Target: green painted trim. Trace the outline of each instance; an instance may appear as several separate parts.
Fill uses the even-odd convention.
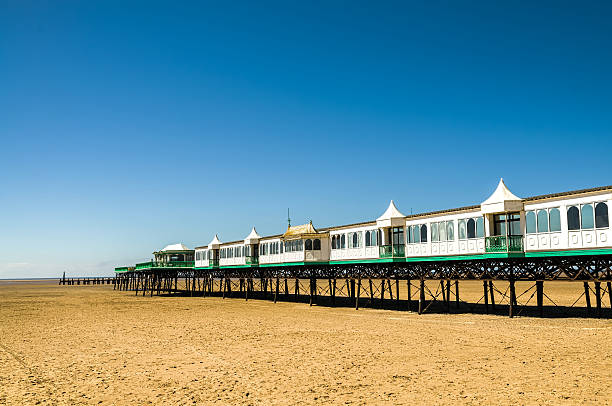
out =
[[[330,261],[329,264],[333,265],[340,264],[344,264],[367,263],[382,263],[401,262],[405,262],[407,258],[375,258],[373,259],[364,259],[344,260]]]
[[[551,251],[545,251],[529,252],[525,253],[525,257],[545,257],[568,256],[595,255],[612,255],[612,249],[583,249],[579,250],[573,250]]]
[[[228,265],[226,266],[220,266],[216,269],[227,269],[244,268],[252,268],[257,266],[249,265]]]
[[[291,266],[312,265],[329,265],[329,261],[322,261],[318,262],[299,262],[283,263],[263,264],[259,264],[260,267],[272,267],[287,266]]]

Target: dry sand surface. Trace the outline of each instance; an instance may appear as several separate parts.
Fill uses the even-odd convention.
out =
[[[189,297],[135,297],[133,293],[113,291],[112,286],[58,286],[47,283],[0,283],[0,404],[19,405],[40,404],[326,404],[610,404],[612,397],[612,322],[608,319],[559,318],[547,319],[466,314],[417,314],[388,310],[312,307],[305,304],[254,300]],[[478,297],[479,287],[475,285],[473,295]],[[467,296],[470,289],[461,287]]]

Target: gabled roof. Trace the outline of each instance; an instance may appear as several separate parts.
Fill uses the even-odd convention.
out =
[[[249,235],[245,238],[244,243],[248,245],[249,244],[254,244],[258,243],[261,237],[257,232],[255,228],[256,227],[253,227]]]
[[[513,194],[506,186],[502,177],[496,189],[490,197],[481,203],[481,209],[483,213],[493,213],[522,210],[522,199]]]
[[[389,227],[402,225],[402,223],[406,216],[399,211],[395,205],[394,201],[392,199],[387,209],[376,221],[379,227]]]
[[[178,243],[176,244],[172,244],[168,245],[161,250],[161,252],[168,251],[189,251],[190,249],[183,244],[182,243]]]

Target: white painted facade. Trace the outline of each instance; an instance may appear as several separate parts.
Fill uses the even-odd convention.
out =
[[[375,221],[345,226],[331,227],[317,232],[311,224],[289,228],[286,234],[269,237],[260,237],[254,228],[245,240],[231,243],[221,243],[216,235],[208,246],[195,248],[195,267],[205,267],[211,264],[209,259],[219,255],[219,266],[245,265],[245,256],[250,255],[257,258],[260,265],[287,263],[374,260],[381,258],[381,249],[402,241],[405,258],[441,257],[486,254],[490,243],[496,239],[512,238],[519,241],[523,252],[545,252],[559,250],[572,250],[612,248],[612,234],[609,227],[610,209],[612,205],[612,187],[601,188],[521,199],[510,192],[502,179],[493,194],[479,205],[440,212],[406,216],[401,213],[392,200],[386,211]],[[320,249],[306,249],[306,239],[311,241],[320,240]],[[305,230],[303,236],[289,232],[296,229]]]

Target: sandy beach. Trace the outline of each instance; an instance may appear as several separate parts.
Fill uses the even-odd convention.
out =
[[[293,303],[207,297],[135,297],[133,293],[113,291],[112,286],[61,286],[49,282],[0,283],[0,404],[14,405],[49,404],[216,404],[265,405],[280,404],[610,404],[612,397],[612,323],[609,319],[508,317],[473,314],[423,314],[391,310],[336,308]],[[564,292],[568,285],[559,286],[560,297],[574,298]],[[473,285],[474,298],[478,293],[478,285]]]

